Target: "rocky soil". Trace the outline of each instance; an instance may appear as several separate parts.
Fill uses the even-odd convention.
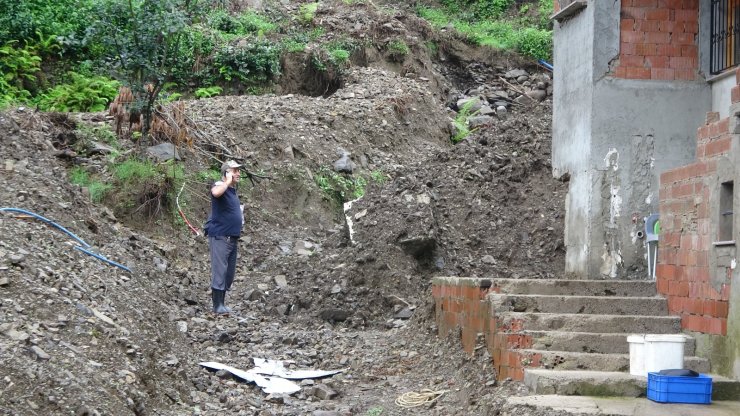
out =
[[[341,75],[341,88],[326,96],[311,96],[289,66],[276,95],[217,98],[187,102],[187,113],[199,128],[194,145],[178,149],[188,171],[195,172],[214,164],[213,158],[235,157],[271,178],[253,184],[244,179],[239,191],[248,210],[234,290],[226,297],[235,314],[217,319],[210,313],[209,270],[206,241],[162,214],[153,218],[111,196],[98,205],[91,202],[87,190],[70,183],[69,170],[76,165],[109,176],[108,156],[95,150],[80,154],[76,127],[113,123],[105,114],[42,114],[21,108],[0,114],[0,208],[18,208],[0,214],[0,414],[152,415],[210,414],[259,415],[530,414],[524,409],[504,409],[506,396],[527,393],[519,383],[497,383],[485,348],[470,357],[463,354],[456,339],[437,339],[430,293],[431,277],[441,275],[540,278],[556,277],[563,269],[563,210],[566,185],[550,176],[551,85],[548,74],[521,61],[475,50],[452,38],[441,40],[439,56],[419,50],[400,64],[371,49],[361,53],[362,60]],[[420,44],[434,33],[426,24],[399,11],[383,13],[364,5],[320,11],[330,35],[359,31],[369,36],[388,31]],[[197,363],[212,360],[248,371],[254,357],[281,360],[291,369],[345,370],[329,378],[301,381],[302,390],[292,395],[268,394],[223,372],[211,373]],[[344,211],[317,186],[316,175],[333,170],[342,155],[351,162],[346,178],[375,175],[363,196]],[[207,216],[207,182],[193,179],[185,183],[189,201],[185,213],[197,228]],[[477,115],[469,121],[475,132],[454,146],[452,122],[461,106],[472,99]],[[426,389],[445,392],[437,401],[411,410],[393,404],[401,394]],[[130,272],[80,251],[84,241],[93,252],[128,268]],[[26,211],[48,218],[77,237],[29,215]],[[133,143],[123,141],[124,150],[139,151]]]

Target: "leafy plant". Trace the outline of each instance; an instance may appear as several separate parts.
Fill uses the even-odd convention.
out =
[[[312,23],[318,8],[319,2],[309,3],[301,5],[299,8],[298,20],[304,24],[308,24]]]
[[[207,98],[221,94],[223,90],[220,86],[212,86],[210,87],[205,87],[196,89],[195,94],[196,98]]]
[[[369,409],[367,412],[367,416],[379,416],[383,413],[384,409],[380,407],[376,407]]]
[[[342,66],[348,62],[350,56],[350,52],[346,50],[339,48],[329,50],[329,58],[331,62],[337,66]]]
[[[549,59],[553,45],[552,42],[552,32],[550,31],[542,30],[529,27],[518,32],[515,37],[515,45],[518,52],[531,57],[541,59]]]
[[[82,52],[85,47],[82,41],[89,22],[93,20],[91,12],[92,5],[95,0],[57,0],[53,1],[41,0],[0,0],[0,45],[10,41],[19,41],[37,49],[42,55],[54,53],[65,53],[72,55]]]
[[[27,46],[20,48],[15,47],[17,42],[11,41],[0,48],[0,73],[9,86],[19,90],[36,88],[37,76],[41,69],[40,65],[42,60],[33,49]]]
[[[397,59],[402,60],[405,56],[409,54],[410,50],[407,44],[402,40],[397,39],[392,41],[388,44],[387,48],[391,55]]]
[[[224,80],[229,81],[236,79],[246,83],[262,83],[272,79],[280,74],[280,63],[279,58],[280,48],[267,41],[259,41],[259,40],[243,46],[228,45],[217,52],[214,62],[218,69],[220,75]]]
[[[252,33],[261,36],[275,30],[277,26],[273,23],[268,21],[266,18],[251,10],[247,10],[238,17],[238,19],[245,33]]]
[[[119,83],[120,82],[103,77],[87,77],[73,72],[69,72],[68,76],[72,82],[66,84],[58,85],[40,96],[36,103],[42,111],[47,111],[95,112],[105,110],[107,106],[115,97],[118,91]]]
[[[333,171],[323,165],[313,177],[316,183],[328,199],[339,204],[358,198],[364,195],[367,184],[367,180],[362,177],[348,177]]]
[[[472,112],[471,109],[475,104],[475,100],[470,100],[463,105],[453,122],[456,131],[451,140],[452,142],[456,144],[463,140],[473,132],[469,127],[468,121],[470,117],[474,116],[477,112]]]
[[[376,183],[381,184],[385,183],[388,179],[388,177],[384,174],[382,170],[378,169],[373,171],[370,174],[372,181]]]

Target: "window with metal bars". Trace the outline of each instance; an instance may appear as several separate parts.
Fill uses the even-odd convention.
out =
[[[710,71],[712,75],[717,74],[729,68],[736,66],[740,63],[740,0],[711,0],[711,20]]]

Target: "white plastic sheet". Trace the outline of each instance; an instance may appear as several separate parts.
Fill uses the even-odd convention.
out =
[[[267,394],[292,394],[300,390],[300,386],[290,380],[296,380],[320,378],[338,374],[345,370],[333,370],[329,371],[321,370],[290,370],[286,369],[281,361],[273,360],[267,360],[259,358],[253,358],[256,367],[246,371],[242,370],[217,362],[203,362],[199,363],[200,366],[218,371],[219,370],[227,371],[233,375],[248,382],[257,384]]]

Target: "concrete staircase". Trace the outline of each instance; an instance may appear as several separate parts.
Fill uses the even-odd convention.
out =
[[[557,280],[522,280],[492,279],[484,299],[491,307],[490,316],[496,326],[488,334],[489,350],[493,351],[493,362],[501,379],[509,377],[524,382],[534,394],[637,397],[645,395],[647,378],[629,375],[629,347],[627,336],[631,334],[670,334],[681,333],[680,317],[667,315],[667,301],[656,294],[655,282],[649,281]],[[737,399],[740,395],[740,383],[714,376],[713,400]],[[694,356],[695,344],[691,337],[685,344],[685,367],[701,373],[710,373],[710,363],[705,359]]]

